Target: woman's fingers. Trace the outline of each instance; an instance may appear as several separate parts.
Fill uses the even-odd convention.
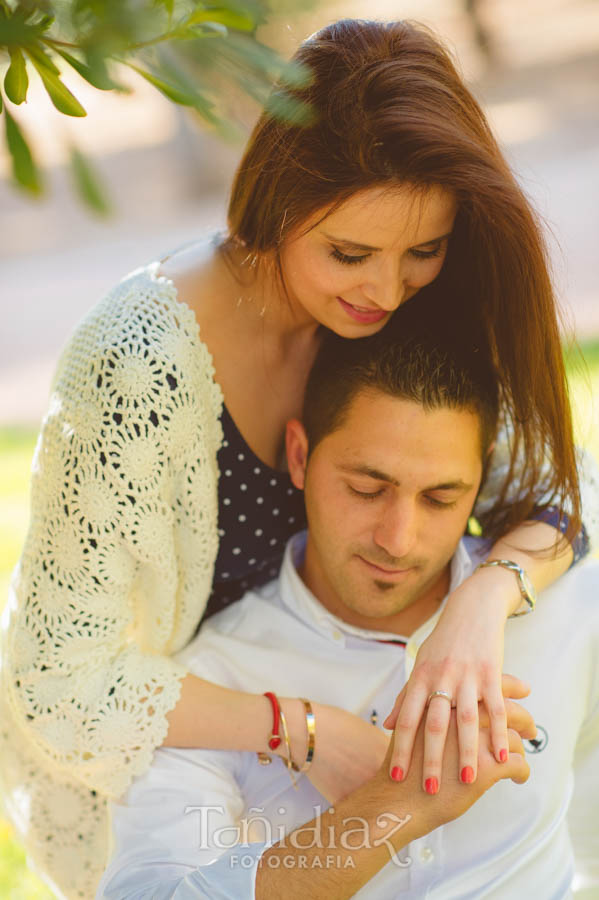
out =
[[[535,737],[537,731],[535,722],[530,712],[513,700],[505,699],[505,703],[507,727],[517,732],[522,738],[531,739]],[[480,704],[479,715],[481,727],[489,728],[489,717],[486,709],[483,704]]]
[[[438,793],[440,786],[443,755],[451,713],[451,704],[447,698],[436,696],[431,699],[426,716],[424,731],[423,784],[424,790],[431,795]]]
[[[393,746],[389,774],[394,781],[403,781],[409,770],[415,738],[422,716],[425,710],[427,697],[426,688],[418,683],[410,680],[404,688],[399,696],[395,706],[403,695],[398,711],[394,710],[396,717]],[[386,722],[394,715],[392,711]]]
[[[394,729],[396,724],[398,714],[404,699],[406,693],[407,685],[404,686],[398,695],[392,710],[383,723],[383,728],[390,730]]]
[[[522,707],[508,698],[522,699],[530,694],[530,685],[515,676],[505,673],[501,679],[501,685],[489,685],[483,692],[483,700],[479,703],[479,685],[468,678],[457,688],[456,704],[459,751],[459,779],[465,783],[472,783],[477,776],[479,725],[489,729],[493,755],[499,763],[508,760],[508,726],[526,738],[534,738],[537,730],[531,715]],[[449,703],[445,697],[434,697],[427,710],[428,689],[426,685],[410,681],[404,686],[384,723],[384,728],[395,728],[394,743],[389,772],[391,778],[400,781],[405,778],[409,769],[416,732],[422,716],[426,716],[424,735],[424,761],[422,779],[424,789],[433,794],[440,788],[443,756],[450,715]]]
[[[466,784],[475,782],[477,775],[479,728],[479,709],[477,688],[474,682],[469,680],[460,686],[457,698],[457,718],[459,757],[459,779]]]

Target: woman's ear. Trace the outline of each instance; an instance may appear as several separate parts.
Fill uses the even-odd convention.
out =
[[[304,490],[305,476],[308,454],[308,439],[304,428],[301,422],[296,419],[292,419],[287,422],[286,429],[286,449],[288,469],[293,484],[299,489]]]

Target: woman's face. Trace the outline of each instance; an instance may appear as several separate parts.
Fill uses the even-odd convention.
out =
[[[457,209],[455,197],[441,186],[418,190],[408,185],[396,187],[380,187],[368,189],[356,194],[327,216],[325,209],[319,211],[285,241],[281,249],[281,265],[289,297],[298,320],[315,320],[343,337],[364,337],[380,330],[399,306],[436,278],[443,264]]]

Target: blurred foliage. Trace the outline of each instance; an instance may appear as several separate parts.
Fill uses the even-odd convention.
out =
[[[33,196],[43,193],[43,180],[34,149],[12,111],[27,99],[30,75],[39,78],[54,107],[65,116],[86,117],[86,109],[63,81],[63,72],[73,70],[98,91],[128,91],[116,75],[117,63],[129,66],[173,102],[192,109],[206,123],[227,138],[240,133],[231,116],[227,102],[232,90],[239,89],[283,118],[300,123],[309,119],[309,109],[293,97],[292,88],[306,82],[307,74],[296,64],[283,62],[275,51],[261,43],[256,36],[257,28],[267,20],[267,0],[218,0],[214,3],[185,0],[0,0],[0,63],[5,62],[4,76],[0,87],[0,111],[15,184]],[[75,184],[84,203],[102,214],[108,210],[105,194],[90,163],[78,147],[70,147],[70,160]],[[275,81],[281,88],[270,93]]]

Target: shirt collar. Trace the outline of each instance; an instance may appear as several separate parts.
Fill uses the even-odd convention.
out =
[[[447,594],[443,599],[438,610],[408,638],[400,634],[371,629],[366,629],[347,623],[329,611],[321,604],[307,587],[298,573],[298,568],[303,560],[305,551],[307,532],[303,531],[293,536],[287,543],[280,575],[280,595],[282,604],[294,615],[316,631],[337,641],[339,635],[352,636],[367,640],[406,640],[406,665],[411,660],[410,670],[419,647],[435,626],[447,599]],[[466,540],[462,539],[458,545],[450,564],[450,584],[448,594],[455,590],[461,582],[471,574],[474,564],[467,549]]]

